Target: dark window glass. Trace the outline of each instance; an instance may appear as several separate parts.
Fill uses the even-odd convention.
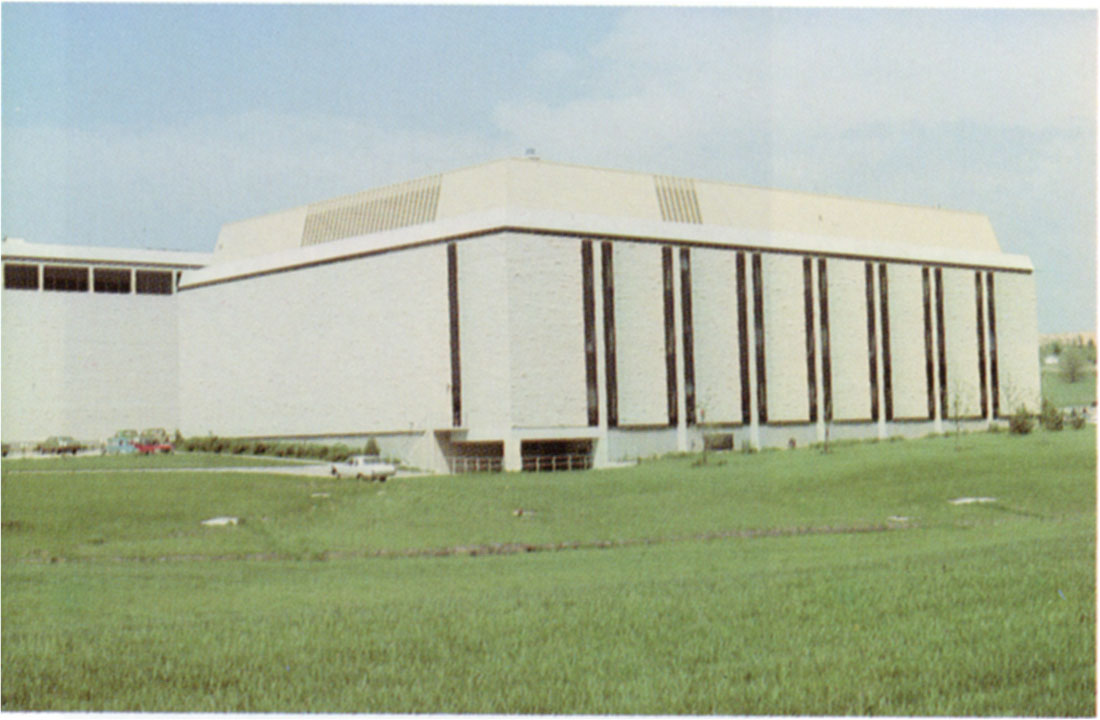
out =
[[[452,422],[454,427],[460,427],[462,419],[460,345],[458,269],[457,248],[456,243],[452,242],[447,244],[448,280],[448,290],[451,368]]]
[[[816,360],[816,347],[814,335],[813,280],[812,271],[812,258],[803,258],[804,309],[806,357],[807,365],[807,377],[809,420],[814,423],[818,418],[817,389]]]
[[[696,423],[695,413],[696,407],[694,361],[694,345],[690,249],[685,247],[680,249],[681,271],[681,300],[684,365],[685,401],[686,424],[690,426]]]
[[[876,422],[879,418],[879,406],[877,358],[877,341],[874,299],[874,276],[872,263],[867,262],[865,266],[865,286],[868,347],[869,385],[871,405],[871,419]]]
[[[1000,416],[998,363],[997,352],[996,317],[994,289],[994,275],[991,271],[986,274],[987,286],[988,333],[989,347],[992,412],[995,419]]]
[[[821,340],[822,366],[822,377],[824,401],[824,419],[830,422],[833,418],[832,404],[831,353],[829,327],[828,298],[827,266],[825,258],[819,258],[818,263],[819,305],[819,313]]]
[[[586,240],[581,243],[582,289],[582,296],[586,377],[586,387],[588,422],[589,426],[597,426],[599,422],[596,339],[594,293],[594,265],[592,247],[592,241]]]
[[[611,242],[605,240],[601,245],[601,270],[603,297],[604,334],[605,346],[605,370],[608,423],[608,427],[618,427],[617,403],[617,380],[616,335],[614,303],[614,281],[613,248]]]
[[[749,368],[749,346],[747,314],[746,267],[744,252],[738,252],[736,258],[736,281],[738,334],[740,373],[742,422],[748,425],[751,421],[751,394]]]
[[[44,266],[43,271],[43,289],[50,291],[85,292],[89,291],[89,275],[88,268],[83,267]]]
[[[139,294],[172,294],[173,280],[172,273],[168,271],[150,271],[136,270],[136,292]]]
[[[751,271],[754,301],[754,319],[756,366],[756,379],[758,422],[767,424],[767,383],[765,358],[766,354],[764,324],[764,318],[765,312],[764,305],[762,259],[761,253],[753,253],[751,261]]]
[[[931,303],[931,289],[930,272],[928,267],[922,267],[923,306],[923,317],[925,344],[925,360],[928,418],[934,420],[936,409],[934,390],[934,371],[933,330]]]
[[[18,264],[8,263],[4,265],[4,289],[38,290],[38,269],[37,265]]]
[[[945,344],[945,333],[944,320],[945,316],[943,278],[942,268],[935,268],[934,272],[935,286],[935,311],[939,377],[940,405],[940,418],[946,417],[950,409],[948,401],[947,356]]]
[[[882,355],[883,385],[883,405],[885,420],[893,421],[892,367],[890,333],[889,308],[888,272],[886,263],[880,263],[878,268],[879,278],[879,300]]]
[[[662,247],[662,258],[664,301],[664,316],[666,363],[666,379],[668,418],[668,424],[675,427],[678,423],[678,404],[676,339],[674,328],[674,291],[673,262],[672,247]]]
[[[116,269],[94,268],[93,273],[93,284],[95,293],[103,293],[126,294],[130,293],[131,279],[131,270]]]
[[[980,393],[980,406],[982,419],[988,418],[988,402],[987,383],[985,320],[983,309],[983,293],[982,272],[975,272],[975,294],[978,348],[978,362]]]

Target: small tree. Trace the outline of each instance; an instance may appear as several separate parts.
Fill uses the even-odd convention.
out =
[[[1034,426],[1032,415],[1025,406],[1021,405],[1011,417],[1009,421],[1009,429],[1012,434],[1016,434],[1025,435],[1030,433]]]
[[[1061,431],[1064,426],[1064,417],[1062,412],[1049,401],[1044,398],[1039,420],[1041,425],[1045,430],[1052,431]]]
[[[376,439],[374,437],[370,437],[366,443],[364,450],[365,455],[377,456],[380,455],[380,449]]]
[[[1075,383],[1081,381],[1085,376],[1087,365],[1087,361],[1084,350],[1079,347],[1074,346],[1065,348],[1059,358],[1059,371],[1062,379],[1069,383]]]

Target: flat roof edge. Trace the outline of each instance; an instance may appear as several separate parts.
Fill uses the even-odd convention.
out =
[[[199,267],[207,265],[213,260],[213,254],[182,251],[63,245],[32,243],[16,238],[11,238],[0,243],[0,255],[5,260],[19,260],[57,262],[140,264],[153,265],[168,265],[192,267]]]
[[[343,261],[383,252],[404,250],[425,245],[507,232],[658,242],[838,257],[847,257],[899,262],[991,268],[1020,272],[1033,272],[1034,268],[1026,256],[987,251],[968,250],[796,233],[644,220],[514,208],[499,208],[433,222],[219,263],[184,273],[181,289]]]

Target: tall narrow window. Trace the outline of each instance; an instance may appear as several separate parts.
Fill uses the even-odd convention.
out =
[[[826,421],[831,421],[833,417],[832,398],[831,365],[831,353],[829,323],[827,264],[825,258],[818,258],[819,309],[819,316],[821,340],[823,396],[824,400],[824,416]]]
[[[880,263],[878,268],[879,280],[879,300],[883,382],[883,405],[885,420],[893,421],[891,348],[890,337],[889,308],[888,275],[886,263]]]
[[[618,427],[617,400],[617,379],[616,334],[614,300],[613,248],[611,241],[602,241],[601,246],[601,272],[602,276],[604,332],[607,420],[609,427]]]
[[[987,384],[985,324],[983,309],[983,291],[982,272],[975,272],[975,299],[978,348],[978,362],[980,397],[981,417],[986,420],[989,416]]]
[[[999,396],[998,359],[996,325],[995,297],[994,288],[994,276],[993,272],[987,272],[986,278],[988,321],[988,329],[992,410],[992,415],[994,419],[1000,417]]]
[[[447,246],[449,316],[450,336],[451,378],[452,421],[453,427],[462,427],[460,346],[458,274],[457,244],[451,241]]]
[[[581,244],[584,340],[588,426],[595,426],[599,424],[596,341],[594,295],[594,278],[592,241],[584,240]]]
[[[745,252],[738,252],[736,256],[736,275],[737,317],[740,375],[742,424],[751,424],[751,395],[749,365],[748,313],[747,302]]]
[[[38,269],[38,265],[30,264],[4,263],[4,288],[12,290],[38,290],[39,286]]]
[[[873,265],[868,262],[865,266],[865,289],[868,347],[869,379],[869,385],[871,404],[871,419],[876,422],[879,418],[879,404],[877,358],[877,342],[874,295],[874,276]]]
[[[690,253],[690,248],[684,247],[680,249],[681,277],[681,305],[684,366],[685,402],[686,423],[689,427],[696,423],[695,413],[696,398],[695,389],[693,318],[692,307],[692,287]]]
[[[49,291],[76,292],[87,292],[89,288],[89,269],[85,267],[48,266],[43,267],[43,289]]]
[[[943,279],[942,268],[935,268],[935,307],[938,360],[940,402],[941,412],[941,417],[946,417],[950,410],[948,398],[947,359],[945,343]]]
[[[804,311],[805,344],[806,350],[808,405],[810,422],[816,422],[818,418],[816,364],[816,352],[814,334],[813,279],[813,260],[807,256],[803,261]]]
[[[755,342],[758,421],[762,423],[767,423],[767,388],[765,356],[764,307],[762,262],[760,253],[752,253],[752,270],[754,305],[754,322]]]
[[[933,420],[936,415],[934,380],[935,375],[934,368],[933,334],[930,272],[928,267],[922,267],[923,315],[925,351],[926,388],[927,396],[928,418]]]
[[[666,370],[666,379],[668,418],[669,425],[675,427],[678,423],[676,343],[674,324],[674,305],[675,301],[674,292],[673,257],[671,247],[665,246],[662,250],[662,267],[664,298],[664,315]]]

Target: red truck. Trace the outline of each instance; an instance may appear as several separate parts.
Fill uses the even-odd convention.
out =
[[[141,454],[166,453],[172,452],[174,448],[168,437],[167,432],[162,428],[144,430],[137,439],[133,441],[134,448]]]

